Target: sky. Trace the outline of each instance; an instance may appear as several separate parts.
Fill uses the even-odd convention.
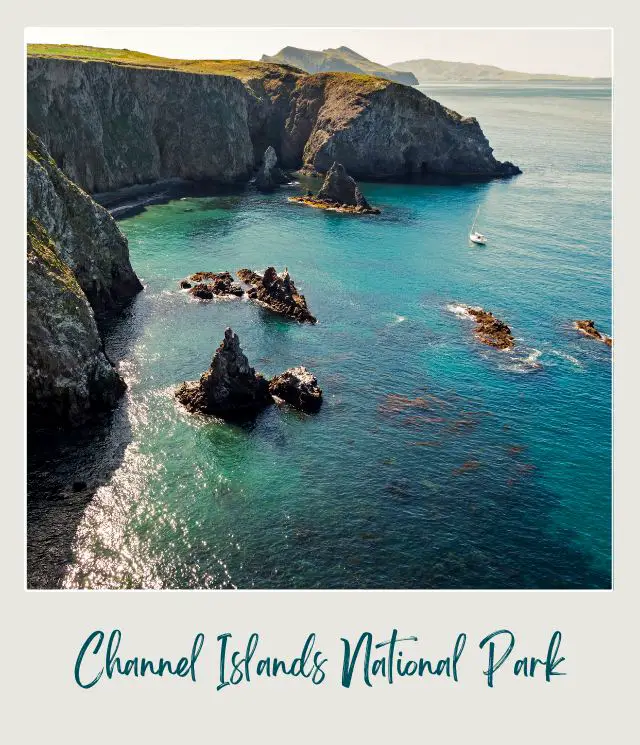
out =
[[[264,54],[272,55],[286,45],[318,50],[330,47],[347,46],[370,59],[385,64],[426,57],[434,59],[489,64],[515,71],[601,77],[611,76],[611,32],[607,29],[362,29],[317,28],[29,28],[24,32],[27,43],[65,43],[129,49],[172,58],[201,59],[259,59]]]

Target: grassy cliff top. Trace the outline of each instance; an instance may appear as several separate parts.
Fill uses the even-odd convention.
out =
[[[332,83],[356,88],[363,92],[384,89],[390,81],[372,75],[348,72],[324,72],[310,75],[295,67],[281,63],[246,60],[199,60],[171,59],[125,49],[115,49],[73,45],[29,44],[26,49],[29,56],[84,61],[98,61],[140,68],[159,68],[199,74],[215,74],[233,76],[245,82],[253,79],[286,74],[292,74],[307,78],[325,79]]]
[[[274,73],[282,73],[286,72],[302,74],[302,71],[288,65],[247,60],[198,60],[170,59],[126,49],[115,49],[63,44],[28,44],[26,53],[32,57],[45,57],[84,61],[100,61],[121,65],[145,68],[157,68],[202,74],[214,74],[227,75],[239,78],[244,81]]]

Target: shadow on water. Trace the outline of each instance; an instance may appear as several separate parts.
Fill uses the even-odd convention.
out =
[[[67,433],[29,433],[27,447],[27,587],[43,589],[60,587],[65,570],[72,558],[74,536],[85,509],[99,488],[109,482],[114,472],[122,465],[127,447],[133,438],[128,411],[129,397],[126,393],[113,411],[102,415],[93,423]],[[145,312],[140,293],[116,318],[102,322],[101,329],[107,353],[116,366],[129,354],[144,325]]]
[[[127,446],[132,440],[125,396],[113,412],[103,417],[91,427],[85,427],[64,436],[29,436],[27,451],[27,587],[45,589],[60,587],[66,567],[72,559],[73,540],[85,509],[98,488],[107,483],[123,461]]]

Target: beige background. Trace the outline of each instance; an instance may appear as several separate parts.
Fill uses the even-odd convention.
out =
[[[637,715],[637,653],[638,489],[634,479],[637,456],[637,317],[635,284],[638,274],[637,121],[637,22],[616,3],[540,1],[520,12],[513,3],[459,1],[441,6],[403,3],[261,3],[245,0],[236,8],[219,8],[210,0],[193,0],[187,4],[114,2],[99,4],[31,1],[25,10],[14,6],[2,27],[3,84],[2,149],[3,352],[2,377],[3,528],[2,701],[6,709],[0,727],[10,743],[197,743],[232,739],[238,743],[374,743],[437,739],[446,743],[614,743],[630,741]],[[24,210],[23,27],[53,25],[243,25],[438,26],[614,26],[615,321],[615,589],[611,592],[118,592],[26,592],[24,588],[24,431],[22,409],[24,342]],[[427,655],[447,654],[459,630],[470,635],[457,686],[446,679],[405,679],[390,687],[382,680],[367,690],[358,680],[350,690],[340,688],[341,636],[354,636],[367,629],[386,639],[393,627],[420,638],[415,650]],[[124,653],[154,656],[187,653],[198,630],[208,637],[198,670],[204,677],[195,685],[182,679],[115,680],[83,692],[72,681],[76,653],[90,630],[122,628]],[[230,630],[240,640],[256,629],[261,634],[264,654],[296,655],[307,633],[314,630],[329,660],[327,683],[317,688],[300,679],[259,680],[251,685],[215,692],[216,635]],[[487,690],[477,643],[487,632],[508,627],[518,636],[517,652],[543,655],[553,629],[562,630],[565,676],[548,683],[498,674],[494,690]]]

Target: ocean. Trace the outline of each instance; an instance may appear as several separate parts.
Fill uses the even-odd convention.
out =
[[[611,586],[611,432],[612,352],[605,345],[576,333],[572,321],[592,318],[600,330],[611,335],[611,91],[604,87],[511,85],[425,86],[423,91],[461,114],[477,117],[499,160],[513,160],[524,174],[509,180],[455,186],[360,183],[367,200],[383,212],[378,217],[336,214],[288,203],[307,183],[263,195],[249,189],[156,204],[118,223],[129,240],[132,264],[146,288],[107,333],[105,347],[130,386],[115,414],[95,428],[46,449],[31,448],[28,475],[28,584],[32,587],[99,588],[606,588]],[[172,392],[181,381],[196,379],[207,368],[227,326],[233,327],[251,364],[268,376],[303,363],[316,375],[325,395],[321,412],[311,416],[273,407],[243,427],[189,414],[176,403]],[[179,280],[196,271],[263,269],[269,265],[288,269],[319,322],[314,326],[287,321],[245,300],[194,301],[178,287]],[[481,305],[509,324],[517,341],[513,351],[498,351],[478,343],[461,305]],[[478,207],[478,229],[489,237],[485,247],[470,244],[467,237]],[[73,481],[86,481],[91,494],[72,492]]]

